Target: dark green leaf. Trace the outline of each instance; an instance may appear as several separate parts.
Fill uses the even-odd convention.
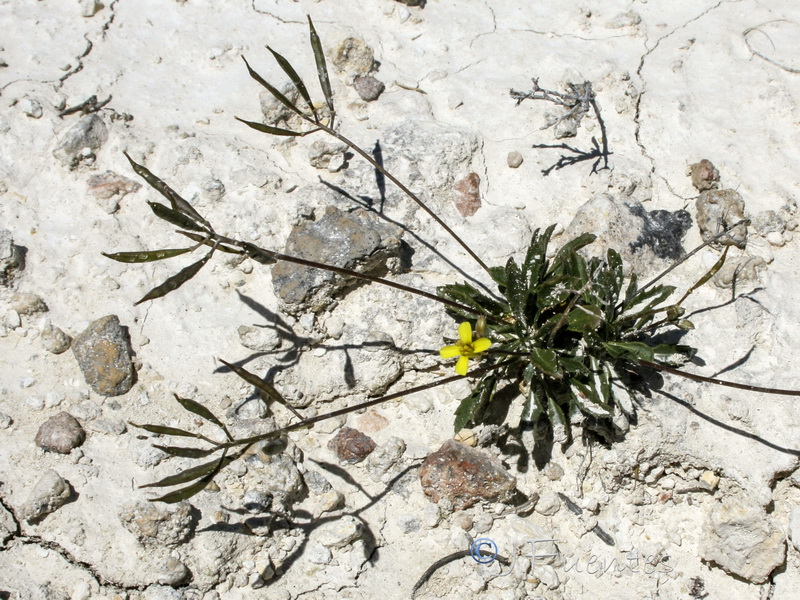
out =
[[[581,382],[576,379],[571,379],[570,382],[572,394],[576,403],[583,413],[599,418],[606,418],[611,417],[611,413],[610,409],[602,400],[596,389],[591,385]]]
[[[181,212],[172,209],[162,204],[148,201],[148,204],[156,216],[182,228],[197,231],[205,231],[204,227]]]
[[[137,424],[130,421],[130,425],[157,434],[179,436],[197,438],[201,438],[197,434],[171,427],[147,424]]]
[[[567,319],[568,323],[567,330],[581,333],[587,333],[596,330],[603,321],[603,316],[602,311],[599,307],[590,305],[584,306],[579,304],[569,313]]]
[[[552,397],[548,397],[547,402],[547,414],[553,430],[553,440],[557,443],[566,443],[569,439],[569,432],[567,420],[562,410]]]
[[[481,407],[489,398],[494,390],[495,378],[491,376],[487,376],[478,383],[470,395],[464,398],[459,405],[455,412],[454,431],[457,433],[471,422],[474,422],[475,415]]]
[[[333,127],[333,118],[335,111],[333,100],[333,94],[321,42],[309,15],[308,17],[310,40],[315,60],[319,82],[331,114],[331,121],[328,126]]]
[[[274,97],[288,108],[302,117],[304,114],[300,109],[276,88],[270,84],[251,68],[245,57],[243,56],[243,61],[245,62],[249,75],[256,81],[270,92]],[[257,129],[256,125],[246,121],[242,121]],[[287,134],[278,134],[282,136]],[[298,135],[293,133],[290,135]]]
[[[177,289],[196,275],[200,270],[208,261],[213,253],[213,249],[204,257],[198,261],[186,267],[173,276],[169,278],[160,285],[153,289],[135,303],[135,305],[161,297]]]
[[[537,285],[547,269],[546,252],[550,239],[555,228],[555,225],[550,225],[540,237],[538,228],[533,234],[531,242],[526,254],[522,269],[525,278],[531,288]]]
[[[585,233],[567,243],[559,250],[551,261],[550,272],[552,273],[562,270],[565,264],[565,261],[571,254],[595,241],[596,235],[589,233]]]
[[[501,267],[489,267],[489,273],[494,281],[497,283],[500,288],[504,288],[506,284],[505,268]]]
[[[149,251],[143,251],[121,252],[111,254],[105,253],[101,253],[103,256],[119,262],[128,263],[141,263],[162,260],[183,254],[192,250],[194,248],[190,247],[188,248],[155,250]]]
[[[213,460],[184,470],[182,472],[172,475],[153,483],[145,484],[140,486],[141,488],[158,487],[166,487],[186,483],[213,473],[218,472],[221,462],[226,458],[224,454],[222,457]]]
[[[145,167],[137,163],[126,153],[124,153],[135,172],[147,182],[152,187],[168,199],[173,210],[177,211],[184,214],[201,223],[209,229],[211,229],[210,225],[191,205],[164,182]]]
[[[532,348],[530,355],[530,361],[533,366],[543,373],[549,376],[558,378],[562,375],[557,354],[553,350],[542,348]]]
[[[642,342],[603,342],[602,345],[613,358],[622,358],[632,360],[643,360],[653,362],[654,358],[653,348],[647,344]]]
[[[224,424],[207,408],[201,404],[193,400],[180,397],[176,394],[172,393],[177,401],[183,408],[220,427],[225,433],[229,440],[233,440]]]
[[[180,502],[187,500],[195,495],[205,489],[212,480],[216,473],[215,473],[201,479],[190,485],[168,493],[163,496],[151,499],[149,500],[152,502],[162,502],[170,504]]]
[[[281,55],[268,46],[266,47],[273,55],[280,66],[289,77],[296,88],[305,101],[309,109],[314,116],[315,120],[318,120],[317,116],[307,89],[304,83],[296,71],[288,61]]]
[[[188,458],[203,458],[220,449],[218,448],[203,449],[187,447],[165,446],[153,444],[153,447],[157,448],[173,456]]]
[[[233,117],[237,120],[258,131],[272,135],[285,136],[301,136],[306,135],[303,133],[266,125],[261,123],[244,120],[238,117]]]
[[[527,281],[523,279],[522,273],[513,258],[509,258],[506,267],[506,295],[513,315],[522,326],[527,326],[527,316],[526,311],[527,303],[530,291]]]

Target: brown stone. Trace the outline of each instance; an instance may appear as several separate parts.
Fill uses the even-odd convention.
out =
[[[689,173],[694,187],[700,192],[717,188],[719,183],[720,178],[719,173],[715,166],[707,159],[702,160],[689,166]]]
[[[80,424],[73,416],[66,412],[62,411],[49,419],[43,424],[38,431],[35,439],[35,443],[44,450],[56,452],[64,454],[69,454],[72,449],[81,445],[85,439],[85,433]]]
[[[328,448],[334,452],[341,461],[352,463],[356,463],[365,459],[377,446],[375,442],[369,437],[357,430],[349,427],[342,427],[332,439],[328,442]]]
[[[72,345],[73,352],[86,381],[96,393],[105,396],[116,396],[128,392],[134,383],[135,373],[130,354],[127,334],[116,315],[110,315],[92,322],[87,329],[76,337]]]
[[[457,209],[462,216],[467,217],[473,216],[481,206],[480,187],[480,177],[475,173],[471,173],[454,184],[454,202]]]
[[[486,453],[469,447],[454,440],[447,440],[440,449],[427,457],[420,468],[420,479],[424,492],[434,503],[447,498],[456,510],[462,510],[471,506],[482,500],[496,501],[507,498],[516,489],[516,479],[505,470],[500,462]]]

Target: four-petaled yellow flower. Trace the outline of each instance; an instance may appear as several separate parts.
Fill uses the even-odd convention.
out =
[[[472,328],[470,322],[463,322],[458,326],[459,340],[455,345],[446,346],[440,349],[440,353],[441,357],[446,359],[459,357],[455,367],[456,373],[463,376],[467,375],[469,358],[473,358],[477,357],[491,346],[491,340],[485,337],[473,341],[472,336]]]

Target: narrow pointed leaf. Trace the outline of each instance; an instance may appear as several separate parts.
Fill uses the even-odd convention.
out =
[[[248,257],[261,264],[268,265],[276,263],[277,259],[268,251],[258,247],[251,243],[247,242],[242,242],[241,246],[245,251]]]
[[[221,362],[249,384],[252,385],[264,393],[266,397],[284,406],[296,416],[302,420],[302,416],[292,407],[274,387],[256,375],[239,366],[230,363],[219,358]]]
[[[101,253],[103,256],[119,262],[128,263],[140,263],[157,261],[162,260],[183,254],[191,251],[192,247],[186,248],[145,251],[120,252],[111,254],[105,253]]]
[[[164,426],[147,424],[139,424],[130,422],[130,425],[156,434],[177,436],[190,437],[200,439],[200,435],[176,428]]]
[[[246,65],[249,75],[272,94],[275,98],[291,110],[302,117],[304,116],[303,112],[283,94],[276,88],[263,79],[258,73],[251,68],[247,60],[243,57],[242,57]]]
[[[304,83],[298,74],[292,66],[283,56],[272,49],[271,47],[267,46],[267,48],[273,55],[280,66],[289,77],[296,88],[305,101],[312,114],[314,115],[315,121],[319,121],[307,89]]]
[[[552,397],[548,397],[547,410],[548,417],[552,426],[554,443],[566,443],[569,439],[569,424],[562,410]]]
[[[214,448],[204,449],[187,447],[165,446],[153,444],[153,447],[157,448],[170,455],[187,458],[203,458],[219,450],[219,448]]]
[[[268,125],[261,123],[244,120],[238,117],[233,117],[237,120],[258,131],[272,135],[285,136],[302,136],[306,134]]]
[[[136,163],[127,153],[123,153],[129,161],[134,171],[148,183],[148,184],[170,201],[173,210],[183,213],[206,226],[210,229],[210,225],[191,205],[164,182],[145,167]]]
[[[201,404],[193,400],[180,397],[176,394],[173,394],[178,403],[180,403],[183,408],[220,427],[225,433],[229,440],[233,440],[224,424],[207,408]]]
[[[188,468],[174,475],[169,476],[158,481],[140,486],[141,488],[160,487],[167,487],[184,483],[206,476],[217,471],[222,460],[218,458],[194,467]],[[222,459],[226,458],[223,455]]]
[[[546,348],[532,348],[530,355],[530,364],[546,375],[558,378],[562,376],[558,358],[554,351]]]
[[[180,502],[187,500],[205,489],[212,480],[215,474],[212,474],[201,479],[190,485],[168,493],[163,496],[151,499],[148,501],[155,502],[162,502],[170,504]]]
[[[333,94],[328,73],[326,62],[320,39],[315,29],[310,16],[308,16],[311,46],[313,51],[320,85],[326,100],[327,105],[331,113],[331,122],[328,126],[333,127],[333,117],[335,110],[333,100]]]
[[[613,358],[623,358],[631,360],[643,360],[651,362],[655,361],[653,348],[647,344],[642,342],[602,342],[603,346]]]
[[[153,289],[135,303],[135,305],[164,296],[169,293],[177,289],[196,275],[200,270],[208,261],[213,253],[213,249],[204,257],[198,261],[186,267],[173,276],[169,278],[160,285]]]
[[[148,201],[148,204],[156,216],[179,227],[195,231],[204,231],[207,229],[183,213],[168,207],[162,204]]]

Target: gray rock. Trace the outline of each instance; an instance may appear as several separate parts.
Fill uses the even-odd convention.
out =
[[[259,352],[268,352],[276,349],[281,345],[281,340],[276,328],[267,326],[249,326],[241,325],[237,330],[240,342],[246,348]]]
[[[192,506],[184,501],[171,508],[167,505],[144,502],[139,502],[135,504],[124,506],[119,516],[122,526],[135,535],[140,544],[147,547],[160,546],[175,547],[187,541],[193,535],[196,520],[194,516]]]
[[[158,584],[172,586],[177,586],[184,582],[191,573],[185,564],[173,556],[166,556],[156,562],[156,572],[154,573],[155,579]]]
[[[12,425],[13,421],[12,417],[6,413],[0,412],[0,429],[8,429]]]
[[[70,414],[62,411],[49,419],[39,428],[35,440],[36,445],[47,451],[69,454],[71,450],[81,445],[85,440],[85,433],[79,422]]]
[[[259,452],[248,457],[246,461],[249,474],[255,477],[248,487],[252,489],[272,497],[271,507],[273,511],[286,511],[302,496],[306,489],[301,474],[291,457],[284,453],[269,455]]]
[[[662,210],[647,212],[641,203],[631,200],[622,202],[607,194],[599,194],[583,205],[560,239],[565,243],[583,233],[589,232],[598,236],[596,241],[584,250],[588,254],[604,258],[609,247],[620,253],[624,264],[634,273],[642,274],[658,270],[680,258],[683,254],[682,239],[691,225],[689,213],[681,210],[672,213]]]
[[[317,221],[305,221],[295,227],[287,238],[285,253],[305,259],[374,275],[384,274],[389,268],[386,262],[400,255],[400,230],[381,222],[373,214],[362,210],[346,213],[330,207],[325,215]],[[325,270],[306,267],[283,261],[277,263],[272,269],[272,278],[275,291],[290,313],[318,312],[328,306],[339,291],[353,283],[353,279],[346,279]]]
[[[320,169],[326,169],[331,172],[335,172],[339,170],[344,166],[345,162],[344,156],[347,146],[339,142],[330,142],[322,140],[316,140],[310,146],[308,150],[308,156],[311,166]]]
[[[315,532],[315,538],[326,548],[340,549],[352,543],[361,537],[362,533],[362,527],[360,522],[354,517],[350,515],[346,515],[319,526]]]
[[[45,472],[34,486],[27,500],[20,509],[20,516],[29,522],[35,521],[53,512],[65,504],[72,494],[71,485],[55,471],[51,469]]]
[[[537,513],[547,516],[555,515],[561,509],[561,500],[557,493],[550,492],[542,495],[536,504],[535,509]]]
[[[22,316],[29,316],[46,312],[49,310],[45,302],[39,295],[31,293],[16,293],[11,296],[9,303],[12,309]]]
[[[376,101],[385,89],[385,85],[386,84],[369,75],[368,76],[356,77],[354,81],[354,87],[361,99],[367,102]]]
[[[362,40],[350,37],[342,41],[336,48],[331,58],[332,63],[342,72],[346,73],[350,77],[366,76],[373,69],[374,63],[374,50]]]
[[[717,564],[727,572],[741,577],[750,582],[759,584],[765,582],[773,571],[784,563],[786,554],[786,545],[783,533],[771,523],[763,509],[759,505],[728,497],[711,510],[703,529],[703,542],[700,553],[703,560]]]
[[[697,222],[703,240],[707,241],[744,218],[744,201],[739,193],[731,189],[715,190],[702,191],[696,202],[697,214]],[[716,241],[715,245],[732,245],[744,249],[746,245],[747,237],[747,228],[743,224]]]
[[[0,549],[10,537],[18,533],[18,526],[13,514],[0,504]]]
[[[67,130],[61,139],[53,153],[55,157],[70,169],[75,169],[82,160],[93,161],[94,153],[108,140],[108,130],[102,118],[96,114],[90,114],[84,116]]]
[[[42,328],[40,332],[40,339],[43,347],[49,352],[53,354],[60,354],[66,351],[71,346],[72,338],[59,328],[48,322]]]
[[[471,506],[482,500],[504,500],[513,493],[516,487],[516,479],[508,473],[499,461],[485,452],[468,447],[453,440],[447,440],[440,449],[428,456],[420,467],[419,474],[424,493],[437,503],[442,499],[450,501],[456,510],[462,510]]]
[[[328,448],[332,450],[340,461],[351,463],[361,462],[378,446],[370,437],[355,429],[348,427],[342,427],[332,439],[328,443]]]
[[[130,390],[134,382],[135,372],[131,359],[127,334],[116,315],[110,315],[101,318],[90,324],[88,328],[76,337],[72,345],[73,352],[86,381],[96,393],[105,396],[114,396],[123,394]]]
[[[0,286],[9,286],[18,273],[24,269],[24,251],[22,247],[15,245],[10,231],[4,229],[0,229]]]

